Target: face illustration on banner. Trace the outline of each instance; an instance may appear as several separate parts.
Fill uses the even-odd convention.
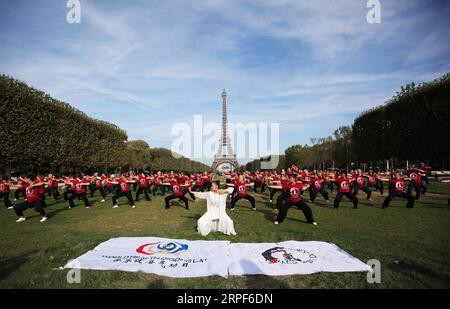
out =
[[[188,250],[188,246],[187,244],[183,244],[176,242],[170,242],[166,243],[162,242],[155,242],[157,243],[152,243],[146,244],[139,246],[136,250],[136,252],[147,255],[151,255],[159,253],[160,254],[171,254],[176,255]]]
[[[292,249],[284,247],[274,247],[263,252],[262,255],[269,264],[277,264],[275,263],[284,264],[311,263],[313,263],[318,257],[314,254],[302,249]]]

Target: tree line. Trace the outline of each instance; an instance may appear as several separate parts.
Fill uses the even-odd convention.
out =
[[[126,131],[111,123],[91,118],[69,104],[58,100],[43,92],[28,86],[23,82],[5,75],[0,75],[0,139],[2,143],[0,150],[0,169],[6,174],[11,174],[11,171],[26,171],[81,172],[103,171],[107,172],[156,168],[162,168],[178,170],[199,171],[209,169],[207,165],[184,158],[174,159],[169,150],[158,148],[152,149],[145,141],[127,141],[128,137]]]
[[[426,162],[436,169],[448,169],[450,162],[450,73],[430,82],[417,85],[413,83],[401,87],[400,91],[391,99],[384,104],[364,112],[356,118],[352,126],[343,126],[337,129],[332,136],[311,139],[311,145],[295,145],[288,147],[280,157],[278,169],[285,169],[293,165],[303,168],[314,169],[338,169],[369,168],[404,167],[407,162]],[[261,168],[261,158],[247,163],[243,169],[257,170]]]

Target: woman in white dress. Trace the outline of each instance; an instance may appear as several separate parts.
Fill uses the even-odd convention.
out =
[[[226,200],[228,195],[232,193],[233,189],[231,188],[224,190],[219,190],[217,183],[213,182],[211,186],[211,191],[207,192],[192,192],[196,198],[207,200],[207,212],[197,221],[197,229],[200,234],[204,236],[208,235],[211,232],[219,231],[227,235],[236,235],[233,222],[230,217],[226,213]]]

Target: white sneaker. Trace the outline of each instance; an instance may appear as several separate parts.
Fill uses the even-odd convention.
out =
[[[88,209],[91,207],[89,206],[84,207],[87,209]]]
[[[229,209],[232,211],[233,211],[236,209],[234,208]]]
[[[256,211],[256,208],[253,208],[253,211]]]
[[[114,205],[113,208],[118,208],[119,206],[118,205]]]
[[[25,217],[21,217],[17,219],[16,222],[22,222],[26,220],[26,218]]]
[[[102,199],[101,202],[105,202],[105,199]]]
[[[272,203],[272,200],[269,200],[269,203]]]
[[[15,207],[11,206],[7,208],[9,210],[14,208]]]
[[[133,205],[132,208],[133,209],[137,206]]]
[[[14,202],[18,200],[16,199],[13,200]]]
[[[313,222],[312,224],[314,225],[318,225],[317,222]]]
[[[276,225],[280,224],[277,222],[279,221],[277,221],[272,222]]]
[[[41,217],[43,218],[39,221],[42,222],[43,222],[47,221],[47,217]]]

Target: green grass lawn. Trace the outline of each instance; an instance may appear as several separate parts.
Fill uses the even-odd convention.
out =
[[[271,223],[275,213],[269,205],[267,194],[256,194],[258,211],[254,212],[246,201],[239,201],[234,212],[228,211],[235,224],[238,235],[229,237],[219,233],[213,233],[204,238],[194,230],[197,219],[204,213],[206,206],[204,201],[193,202],[187,211],[177,201],[170,210],[164,209],[161,195],[154,197],[151,202],[140,200],[136,209],[131,209],[122,197],[120,209],[112,209],[111,195],[105,203],[100,203],[98,194],[89,200],[93,203],[92,209],[85,209],[79,201],[76,209],[67,209],[67,204],[62,201],[54,202],[53,198],[47,198],[49,219],[46,223],[39,223],[40,217],[32,210],[25,211],[28,221],[18,224],[13,211],[0,208],[0,288],[450,288],[450,207],[446,205],[450,194],[450,184],[430,183],[430,192],[417,203],[414,209],[406,209],[404,200],[394,200],[389,209],[381,209],[382,198],[376,193],[373,202],[364,201],[364,195],[360,192],[360,207],[356,211],[344,197],[340,210],[335,210],[319,196],[312,207],[318,226],[306,225],[302,212],[292,207],[285,222],[277,226]],[[150,274],[115,271],[97,271],[81,270],[81,284],[67,284],[66,279],[67,270],[56,270],[69,260],[77,257],[104,241],[118,236],[151,236],[188,239],[229,240],[233,242],[275,242],[289,240],[314,240],[334,243],[349,253],[365,262],[372,258],[381,261],[381,284],[367,284],[365,273],[321,273],[306,275],[272,277],[268,276],[232,276],[224,278],[218,276],[190,279],[173,279]]]

